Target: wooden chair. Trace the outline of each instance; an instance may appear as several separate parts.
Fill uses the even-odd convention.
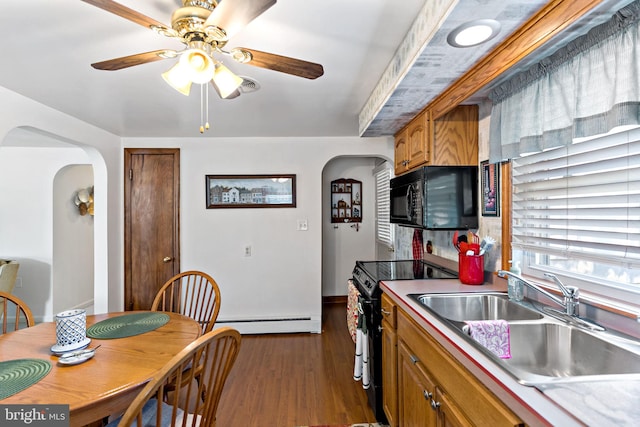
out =
[[[17,275],[19,268],[19,263],[15,261],[10,260],[0,259],[0,292],[5,292],[10,293],[13,291],[17,277]]]
[[[179,313],[195,319],[201,326],[204,334],[212,330],[219,312],[221,299],[219,287],[213,278],[207,274],[199,271],[187,271],[176,275],[167,281],[158,292],[151,306],[151,311],[166,311]]]
[[[0,291],[0,320],[2,324],[2,335],[19,329],[23,326],[30,327],[35,325],[34,317],[31,310],[23,300],[12,294]],[[10,316],[14,316],[14,318],[10,323],[8,320]]]
[[[119,420],[112,421],[109,426],[117,424],[118,427],[127,427],[133,424],[140,426],[187,426],[214,427],[216,412],[225,383],[236,359],[240,347],[241,337],[238,331],[229,327],[222,327],[202,336],[186,347],[169,361],[164,367],[145,387],[133,401]],[[182,384],[178,393],[174,393],[175,384]],[[172,385],[169,391],[165,389],[166,384]],[[188,369],[194,365],[197,369]],[[200,377],[197,381],[196,374]]]

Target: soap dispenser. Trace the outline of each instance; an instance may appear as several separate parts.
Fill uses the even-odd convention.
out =
[[[522,301],[523,297],[523,286],[518,279],[508,276],[508,298],[517,301]],[[520,265],[519,267],[520,262],[510,260],[509,262],[511,265],[510,272],[519,276],[520,276],[521,272]]]

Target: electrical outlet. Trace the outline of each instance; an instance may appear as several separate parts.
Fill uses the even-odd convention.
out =
[[[244,248],[244,256],[246,257],[250,257],[252,254],[252,249],[251,245],[246,245]]]
[[[297,220],[297,230],[300,231],[307,231],[308,229],[308,223],[307,219],[301,219]]]
[[[15,282],[15,287],[18,288],[22,288],[23,286],[22,278],[19,276],[17,276]]]

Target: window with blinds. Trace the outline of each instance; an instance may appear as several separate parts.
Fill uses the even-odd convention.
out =
[[[393,230],[390,221],[390,183],[391,171],[386,163],[385,166],[379,169],[374,172],[375,176],[376,186],[375,194],[376,200],[376,237],[377,241],[390,247],[393,247]]]
[[[513,161],[513,197],[512,204],[513,226],[513,248],[521,252],[526,273],[536,275],[536,271],[550,271],[570,279],[578,280],[581,287],[588,281],[601,291],[603,285],[640,293],[640,128],[582,141],[575,141],[572,145],[525,156]]]

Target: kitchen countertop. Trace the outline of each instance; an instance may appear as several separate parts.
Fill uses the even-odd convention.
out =
[[[531,426],[555,425],[565,427],[591,425],[637,425],[640,418],[640,411],[637,407],[637,397],[640,393],[640,381],[615,381],[583,382],[550,386],[540,389],[520,384],[495,362],[457,333],[446,323],[430,313],[407,295],[413,293],[506,292],[506,287],[503,283],[475,286],[465,285],[454,279],[420,280],[386,281],[381,283],[382,290],[400,307],[407,313],[526,423]]]

